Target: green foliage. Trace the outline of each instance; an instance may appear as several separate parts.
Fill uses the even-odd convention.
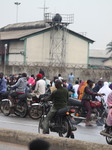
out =
[[[107,46],[106,51],[107,49],[107,54],[110,53],[112,53],[112,41],[110,42],[105,46]]]

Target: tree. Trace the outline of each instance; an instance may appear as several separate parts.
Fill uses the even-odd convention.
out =
[[[107,49],[107,54],[110,53],[112,53],[112,41],[110,42],[105,46],[107,46],[106,51]]]

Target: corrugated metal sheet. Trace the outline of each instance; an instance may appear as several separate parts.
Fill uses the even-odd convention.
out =
[[[98,49],[92,49],[94,50],[90,50],[89,55],[89,57],[102,58],[107,58],[111,55],[108,53],[107,55],[107,50],[98,50],[100,49],[96,50]]]
[[[6,40],[19,39],[23,37],[27,36],[31,34],[37,33],[37,32],[45,30],[47,28],[43,28],[39,29],[34,29],[24,30],[20,30],[10,31],[0,32],[0,40]]]
[[[52,27],[53,26],[51,26],[43,21],[38,21],[34,22],[29,22],[21,23],[11,24],[4,27],[0,29],[0,40],[7,40],[18,39],[22,38],[26,36],[28,36],[35,33],[39,32]],[[94,41],[88,38],[83,36],[80,34],[68,29],[69,33],[71,33],[76,36],[78,36],[78,37],[88,41],[91,43],[95,42]]]
[[[0,31],[11,31],[14,30],[12,31],[16,30],[20,30],[31,29],[44,28],[50,26],[48,24],[43,21],[37,21],[33,22],[26,22],[22,23],[10,24],[0,29]]]

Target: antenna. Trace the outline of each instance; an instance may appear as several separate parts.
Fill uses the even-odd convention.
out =
[[[46,7],[46,0],[44,0],[44,6],[39,8],[42,9],[43,9],[43,20],[45,20],[45,16],[46,10],[50,7]]]

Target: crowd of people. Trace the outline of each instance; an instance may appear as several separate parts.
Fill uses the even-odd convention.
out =
[[[13,89],[15,89],[15,92],[14,92],[10,95],[12,99],[16,96],[27,92],[31,92],[32,96],[36,96],[38,98],[40,95],[45,94],[49,86],[49,88],[52,96],[55,100],[57,104],[58,102],[60,106],[59,108],[61,108],[64,106],[61,106],[60,102],[65,103],[67,103],[64,101],[67,101],[69,96],[77,99],[81,101],[84,106],[85,106],[87,110],[86,125],[92,125],[91,121],[90,120],[91,110],[90,101],[94,101],[99,100],[100,102],[100,97],[103,95],[106,103],[109,107],[110,111],[109,112],[109,117],[107,118],[107,122],[106,126],[111,125],[112,126],[112,121],[110,121],[111,123],[108,123],[110,119],[112,120],[112,115],[111,110],[112,112],[112,106],[110,106],[112,101],[112,83],[105,81],[102,78],[97,81],[96,83],[91,80],[84,81],[77,78],[75,80],[75,76],[71,73],[70,74],[68,77],[68,79],[66,80],[59,74],[52,79],[54,80],[50,80],[45,77],[45,74],[43,70],[41,68],[39,72],[36,76],[32,74],[33,75],[28,76],[26,73],[22,73],[17,75],[12,75],[5,77],[4,76],[2,72],[0,74],[0,95],[4,94],[8,90],[7,86],[9,86]],[[66,88],[68,93],[68,97],[66,95],[65,88]],[[56,80],[58,80],[58,85],[56,85]],[[57,92],[55,92],[56,90],[57,87]],[[56,110],[58,109],[53,108]],[[65,106],[67,104],[63,105]],[[62,88],[63,86],[63,90]]]
[[[45,121],[44,119],[43,128],[43,133],[48,135],[49,131],[49,127],[48,123],[51,119],[55,113],[57,111],[62,108],[67,106],[67,102],[69,98],[70,97],[74,98],[80,101],[84,105],[87,110],[87,114],[85,124],[87,126],[91,126],[92,124],[91,119],[90,121],[91,112],[91,108],[90,101],[101,101],[101,96],[103,95],[105,102],[108,106],[109,112],[108,110],[108,114],[105,125],[105,130],[102,131],[110,134],[110,128],[112,132],[112,83],[105,81],[101,78],[96,83],[93,81],[89,79],[86,81],[80,80],[79,78],[75,78],[75,77],[71,72],[68,76],[68,79],[64,79],[60,73],[51,80],[46,78],[44,72],[41,68],[39,72],[37,75],[31,74],[33,75],[28,76],[27,73],[23,73],[16,75],[10,75],[6,77],[4,75],[1,71],[0,76],[0,97],[9,90],[8,89],[9,85],[15,91],[9,95],[13,102],[14,97],[20,94],[24,94],[25,93],[30,92],[32,96],[36,96],[38,99],[40,95],[45,94],[48,89],[50,89],[50,94],[51,92],[49,99],[53,99],[53,105],[51,109],[47,115]],[[43,149],[48,150],[50,146],[48,142],[38,139],[32,141],[29,145],[29,149],[32,150],[39,148],[39,149]]]

